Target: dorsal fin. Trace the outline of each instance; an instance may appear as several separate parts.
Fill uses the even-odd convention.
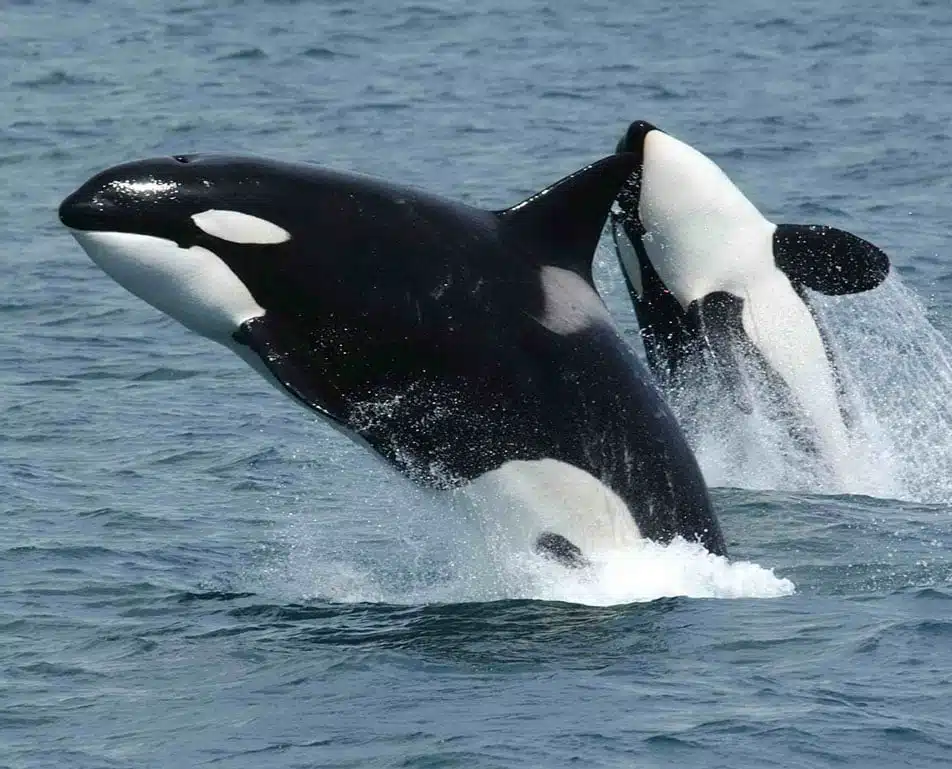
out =
[[[611,207],[627,178],[638,169],[640,157],[632,153],[620,153],[600,160],[559,181],[511,208],[496,212],[506,231],[530,247],[536,244],[543,246],[548,252],[543,256],[553,264],[575,272],[591,283],[593,257]]]

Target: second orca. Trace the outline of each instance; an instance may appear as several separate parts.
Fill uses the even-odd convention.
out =
[[[742,410],[751,409],[743,369],[749,363],[779,393],[782,410],[798,442],[821,456],[834,478],[848,449],[847,415],[830,349],[813,313],[807,289],[833,296],[861,292],[877,287],[889,274],[889,257],[873,244],[844,230],[818,225],[773,224],[763,215],[712,160],[690,146],[644,121],[631,123],[615,151],[639,157],[638,169],[627,181],[612,212],[612,231],[617,255],[640,326],[648,363],[666,391],[686,387],[685,377],[708,371]]]

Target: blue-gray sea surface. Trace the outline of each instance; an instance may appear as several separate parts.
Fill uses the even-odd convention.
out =
[[[532,0],[256,2],[197,0],[11,0],[0,5],[0,512],[0,767],[686,767],[943,767],[952,763],[952,288],[947,226],[952,210],[952,7],[939,0],[847,2],[740,0],[728,3],[537,2]],[[610,151],[629,120],[647,119],[711,155],[772,220],[837,225],[876,242],[893,257],[894,276],[870,295],[816,300],[844,366],[865,434],[849,494],[824,489],[767,425],[684,413],[732,551],[732,563],[673,545],[607,561],[589,580],[533,563],[485,560],[470,520],[452,505],[409,487],[373,458],[282,397],[227,350],[191,334],[124,291],[96,269],[56,220],[56,204],[92,173],[120,161],[170,152],[241,151],[365,172],[490,207],[503,208]],[[633,345],[639,340],[619,276],[603,243],[597,275],[613,313]]]

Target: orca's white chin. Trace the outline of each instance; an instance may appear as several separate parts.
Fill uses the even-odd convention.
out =
[[[208,249],[198,246],[183,248],[166,239],[133,233],[74,230],[70,231],[93,261],[120,285],[149,304],[196,332],[218,342],[229,344],[233,333],[247,320],[264,315],[265,311],[254,299],[249,290],[221,258]]]
[[[638,214],[646,230],[644,245],[649,258],[662,281],[685,310],[695,301],[714,291],[727,291],[741,297],[752,276],[773,272],[772,239],[776,226],[766,219],[713,161],[692,147],[657,129],[645,136],[643,177]]]
[[[167,239],[133,233],[71,230],[74,236],[93,261],[120,285],[155,308],[196,332],[231,349],[274,387],[313,413],[315,409],[304,400],[293,396],[285,384],[278,380],[258,355],[246,346],[237,342],[233,335],[246,322],[266,314],[243,283],[224,261],[208,249],[197,246],[182,248]],[[352,439],[360,440],[330,418],[330,424]]]

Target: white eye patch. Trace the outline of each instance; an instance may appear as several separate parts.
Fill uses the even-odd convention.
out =
[[[211,209],[191,216],[194,223],[206,233],[222,240],[240,244],[277,244],[290,240],[291,236],[286,230],[264,219],[236,211]]]

